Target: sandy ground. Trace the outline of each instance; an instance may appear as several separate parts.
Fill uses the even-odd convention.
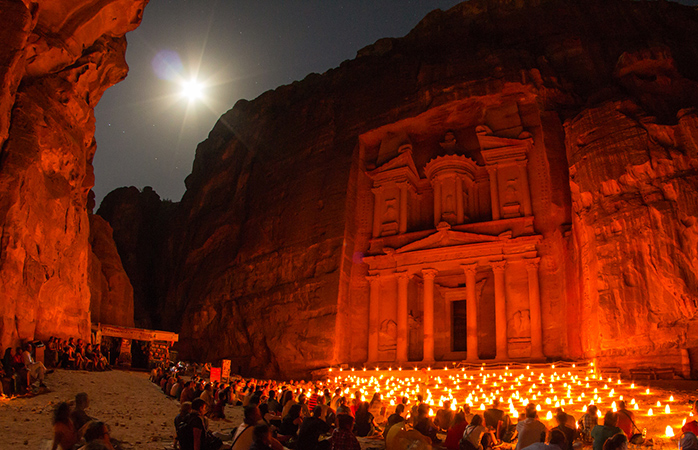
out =
[[[147,373],[117,371],[101,372],[67,371],[59,370],[47,376],[46,383],[50,392],[30,398],[18,398],[10,400],[0,400],[0,450],[29,449],[50,450],[52,439],[52,416],[55,406],[62,401],[73,400],[76,393],[86,391],[90,400],[89,415],[107,423],[111,429],[111,436],[121,441],[126,449],[172,449],[174,430],[173,420],[179,411],[178,402],[165,396],[159,388],[149,381]],[[230,421],[211,421],[210,428],[214,431],[230,429],[240,424],[242,420],[242,408],[229,406],[226,411]]]

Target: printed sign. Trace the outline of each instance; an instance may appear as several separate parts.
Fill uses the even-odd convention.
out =
[[[210,373],[210,382],[220,381],[221,379],[221,368],[216,368],[212,367]]]
[[[227,381],[228,380],[230,376],[231,364],[231,360],[223,360],[222,363],[222,370],[221,377],[222,379]]]

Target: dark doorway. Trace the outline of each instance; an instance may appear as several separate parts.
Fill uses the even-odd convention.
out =
[[[467,328],[466,319],[467,315],[466,306],[466,300],[452,301],[452,315],[451,313],[452,321],[452,352],[462,352],[467,350]]]

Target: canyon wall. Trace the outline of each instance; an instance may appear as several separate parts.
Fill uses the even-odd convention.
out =
[[[680,369],[682,352],[695,347],[696,263],[695,149],[698,66],[698,17],[693,9],[667,2],[543,0],[519,1],[469,0],[447,11],[433,11],[405,38],[380,40],[337,68],[266,93],[253,101],[242,101],[220,118],[206,141],[199,145],[185,195],[175,211],[159,252],[156,301],[163,327],[181,332],[180,355],[201,360],[233,358],[233,368],[248,374],[291,377],[328,364],[366,362],[369,287],[366,279],[373,203],[367,172],[386,162],[381,141],[392,132],[403,132],[427,150],[414,152],[419,167],[438,154],[438,140],[455,127],[458,142],[475,149],[479,128],[506,138],[529,135],[535,143],[527,171],[535,194],[533,230],[539,237],[541,309],[545,355],[550,358],[599,358],[612,365],[658,364]],[[517,279],[507,283],[515,299]]]
[[[102,268],[95,269],[99,251],[93,254],[90,244],[90,221],[88,217],[88,194],[95,181],[91,163],[96,150],[94,108],[105,90],[125,77],[128,69],[124,58],[126,46],[124,34],[138,26],[147,0],[119,0],[85,1],[49,0],[34,2],[14,0],[0,0],[0,177],[0,305],[0,342],[3,348],[22,339],[46,338],[52,335],[90,337],[90,271],[102,272],[107,287],[117,284],[124,297],[116,299],[114,292],[102,297],[100,311],[123,311],[122,325],[132,324],[128,280],[121,278],[118,282]],[[110,264],[117,272],[118,264]]]

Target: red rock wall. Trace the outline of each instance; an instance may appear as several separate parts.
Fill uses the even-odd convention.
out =
[[[0,7],[0,178],[0,225],[2,229],[0,244],[0,341],[3,348],[20,339],[45,338],[51,335],[68,335],[88,337],[90,332],[90,290],[88,284],[90,249],[89,239],[90,227],[87,211],[88,193],[94,181],[91,163],[95,150],[93,110],[105,89],[124,78],[128,69],[124,57],[126,42],[123,36],[139,24],[147,0],[57,1],[24,2],[16,0],[0,0]]]

